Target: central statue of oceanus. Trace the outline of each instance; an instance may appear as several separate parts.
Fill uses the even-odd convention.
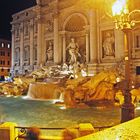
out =
[[[69,64],[73,64],[78,62],[77,58],[78,60],[78,57],[82,57],[81,56],[79,52],[79,47],[78,43],[76,43],[74,38],[71,38],[71,41],[67,47],[70,57]]]

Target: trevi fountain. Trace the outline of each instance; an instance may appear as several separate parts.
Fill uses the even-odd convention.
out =
[[[99,73],[95,75],[88,74],[86,65],[80,64],[69,66],[66,64],[48,67],[41,67],[37,70],[29,74],[16,77],[13,80],[13,82],[7,83],[1,83],[0,90],[1,95],[0,100],[0,118],[1,123],[8,121],[17,123],[18,126],[25,127],[35,126],[49,128],[61,128],[74,127],[81,123],[90,123],[96,128],[103,128],[110,127],[116,125],[120,123],[120,114],[121,108],[120,108],[124,101],[124,98],[122,90],[116,87],[119,78],[119,82],[124,80],[123,76],[118,70],[118,66],[114,66]],[[138,87],[131,90],[132,101],[135,106],[135,115],[136,117],[140,115],[139,108],[140,92],[140,88]],[[60,135],[60,132],[48,132],[48,135]]]

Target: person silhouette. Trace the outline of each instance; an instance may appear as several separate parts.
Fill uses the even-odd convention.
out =
[[[32,128],[28,129],[26,136],[26,140],[40,140],[39,135],[40,135],[40,131],[39,128],[35,127],[30,127]]]

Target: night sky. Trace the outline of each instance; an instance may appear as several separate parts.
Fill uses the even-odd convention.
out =
[[[0,38],[7,39],[11,40],[11,27],[10,23],[12,20],[12,14],[13,14],[20,11],[33,6],[36,5],[36,0],[0,0]]]

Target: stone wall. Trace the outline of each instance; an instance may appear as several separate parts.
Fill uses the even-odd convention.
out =
[[[90,73],[96,73],[101,70],[121,61],[124,59],[124,32],[115,29],[113,19],[103,13],[104,4],[100,5],[101,4],[89,1],[88,2],[80,0],[76,1],[60,0],[62,1],[53,1],[45,0],[43,1],[37,1],[38,4],[35,6],[20,12],[13,15],[12,28],[12,45],[13,51],[12,68],[18,74],[24,74],[25,72],[29,72],[40,67],[40,66],[54,64],[60,64],[65,63],[69,64],[70,55],[67,48],[71,38],[74,38],[79,46],[79,54],[82,56],[76,60],[79,62],[88,64],[90,69]],[[135,70],[136,66],[140,65],[139,51],[140,45],[140,29],[138,24],[135,28],[131,33],[131,38],[130,42],[132,51],[132,72],[135,76]],[[52,49],[48,51],[49,46],[49,42],[52,42]],[[98,7],[94,6],[97,4]]]

